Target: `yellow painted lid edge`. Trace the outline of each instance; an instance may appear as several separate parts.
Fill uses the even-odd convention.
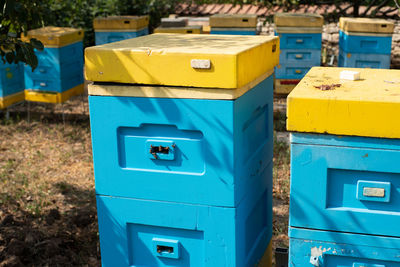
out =
[[[256,79],[241,87],[236,89],[206,88],[181,87],[165,86],[147,86],[123,84],[108,84],[104,85],[95,83],[88,85],[88,95],[107,96],[136,97],[167,98],[192,99],[203,99],[226,100],[233,100],[238,98],[267,78],[273,74],[273,68]]]

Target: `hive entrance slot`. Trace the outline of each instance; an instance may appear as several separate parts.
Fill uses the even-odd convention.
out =
[[[130,24],[130,21],[126,20],[123,22],[126,24]]]
[[[243,22],[248,22],[248,19],[242,19]]]
[[[160,245],[157,245],[157,252],[160,253],[173,253],[174,251],[173,247]]]

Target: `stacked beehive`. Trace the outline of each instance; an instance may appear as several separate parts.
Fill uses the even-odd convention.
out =
[[[257,15],[245,14],[217,14],[211,16],[209,20],[210,28],[210,34],[218,34],[239,35],[257,35]]]
[[[1,72],[0,81],[0,109],[4,109],[13,104],[24,100],[24,74],[23,65],[19,63],[20,64],[11,64],[5,63],[0,65],[0,74]]]
[[[323,17],[316,14],[308,14],[278,13],[274,15],[274,21],[276,29],[274,34],[280,37],[280,63],[276,69],[275,78],[275,93],[280,94],[288,94],[304,76],[312,66],[320,66],[321,62],[322,33]]]
[[[368,68],[381,68],[386,69],[390,68],[391,54],[392,36],[394,28],[394,23],[381,19],[359,18],[340,18],[339,47],[339,52],[338,67],[345,67]]]
[[[37,68],[32,72],[31,67],[26,64],[24,73],[25,81],[25,100],[32,101],[54,103],[61,103],[67,100],[72,96],[83,93],[83,41],[84,34],[82,30],[70,28],[49,26],[29,31],[26,37],[22,38],[27,41],[31,38],[35,38],[39,40],[44,44],[44,51],[36,51],[38,62]]]
[[[95,33],[95,44],[98,45],[114,42],[137,37],[147,35],[148,33],[149,16],[110,16],[106,17],[99,17],[93,20],[93,26]]]
[[[155,29],[154,32],[157,33],[171,33],[192,34],[198,34],[202,33],[202,26],[200,25],[194,25],[188,26],[188,20],[183,18],[162,18],[161,21],[161,26]]]
[[[351,266],[355,267],[368,266],[400,266],[399,252],[400,236],[398,229],[400,221],[400,119],[398,115],[400,96],[400,70],[349,69],[360,73],[360,79],[353,81],[340,79],[341,68],[319,68],[310,71],[288,97],[288,130],[295,132],[291,134],[291,180],[289,232],[290,242],[290,266]]]
[[[86,49],[86,77],[95,83],[89,86],[89,100],[101,250],[103,266],[255,266],[269,245],[266,255],[270,255],[270,244],[272,233],[272,157],[273,135],[272,125],[273,101],[273,69],[278,61],[278,38],[265,36],[254,37],[169,34],[155,34]],[[266,266],[270,266],[270,260],[266,260]]]

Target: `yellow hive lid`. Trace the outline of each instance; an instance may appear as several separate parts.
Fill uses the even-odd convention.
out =
[[[367,18],[349,18],[341,17],[339,21],[339,26],[342,31],[351,32],[377,33],[393,33],[394,29],[394,23],[383,19]]]
[[[247,28],[256,27],[257,25],[257,15],[253,14],[215,14],[210,17],[209,22],[210,27],[222,28],[225,27],[234,27]]]
[[[160,33],[87,48],[85,52],[85,74],[87,80],[102,82],[133,83],[139,84],[223,88],[228,88],[232,89],[242,87],[260,76],[273,69],[279,61],[279,37],[270,36],[209,35],[197,34],[172,34]]]
[[[159,27],[155,29],[154,28],[154,33],[173,33],[190,34],[188,33],[194,34],[198,34],[202,33],[202,26],[200,25],[196,26],[192,26],[178,27]]]
[[[287,100],[287,130],[292,131],[318,133],[325,133],[339,135],[346,135],[389,138],[400,138],[400,70],[374,69],[335,68],[313,67],[290,94]],[[352,70],[360,73],[360,80],[353,81],[339,79],[342,70]],[[321,90],[321,86],[325,87],[330,90]]]
[[[321,27],[323,26],[324,20],[322,16],[318,14],[310,13],[297,14],[295,13],[276,13],[274,16],[274,22],[277,28],[278,27]]]
[[[93,22],[93,26],[95,30],[121,30],[136,29],[136,30],[144,28],[148,26],[149,22],[149,16],[145,15],[146,16],[115,16],[101,17],[95,18]]]
[[[64,27],[45,26],[47,27],[44,27],[28,31],[27,36],[21,36],[22,41],[28,41],[32,38],[35,38],[41,41],[45,47],[59,47],[63,46],[83,40],[84,34],[83,29],[79,29]]]

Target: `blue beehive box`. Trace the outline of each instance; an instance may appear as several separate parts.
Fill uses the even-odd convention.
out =
[[[31,101],[57,103],[61,103],[67,100],[72,96],[83,93],[83,44],[82,42],[84,34],[82,30],[70,28],[54,27],[46,27],[29,31],[26,39],[33,38],[39,39],[44,45],[44,51],[35,51],[39,62],[37,67],[33,72],[29,66],[25,66],[24,77],[25,75],[25,99]]]
[[[13,104],[24,100],[24,81],[23,68],[22,64],[12,64],[4,63],[0,65],[0,73],[1,71],[0,80],[0,109],[4,109]]]
[[[293,81],[302,79],[312,66],[320,66],[321,62],[322,30],[323,20],[322,16],[314,14],[309,14],[277,13],[274,17],[275,27],[276,25],[275,35],[279,36],[280,40],[280,59],[279,64],[276,68],[275,73],[276,83],[275,93],[280,94],[287,94],[297,85]],[[291,84],[290,89],[288,84]]]
[[[257,35],[257,15],[241,14],[216,14],[211,16],[209,20],[210,28],[210,34],[216,34],[237,35]]]
[[[339,53],[338,66],[343,67],[347,67],[390,68],[391,45],[392,41],[392,35],[394,27],[394,23],[380,19],[354,18],[340,18],[339,47]]]
[[[93,22],[93,26],[95,31],[95,44],[100,45],[137,37],[148,35],[149,16],[109,16],[107,17],[101,17],[95,18]]]
[[[260,260],[271,240],[272,156],[273,134],[272,130],[273,68],[278,60],[278,38],[268,37],[224,36],[165,34],[155,34],[147,36],[92,48],[86,49],[86,77],[96,82],[89,87],[89,100],[100,233],[103,266],[144,266],[252,266]],[[106,80],[114,82],[117,78],[121,84],[97,83]],[[145,55],[146,65],[137,65]],[[111,66],[106,62],[120,62],[120,65]],[[175,51],[180,51],[180,57],[176,56]]]
[[[392,247],[400,241],[400,236],[398,231],[400,206],[400,167],[398,163],[400,159],[400,136],[399,119],[397,115],[400,87],[398,83],[400,71],[392,70],[360,69],[344,69],[360,72],[360,80],[348,81],[339,78],[342,68],[313,68],[303,79],[288,97],[288,130],[295,131],[291,136],[291,180],[289,232],[290,242],[290,266],[306,266],[311,263],[315,266],[400,266],[400,261]]]

